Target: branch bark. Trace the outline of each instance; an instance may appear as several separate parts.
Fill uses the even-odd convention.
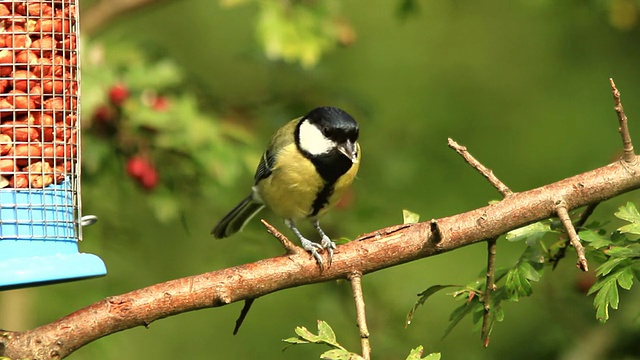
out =
[[[349,275],[348,279],[351,283],[352,290],[356,309],[357,324],[359,329],[362,349],[362,356],[364,360],[371,360],[371,348],[369,340],[369,332],[366,320],[366,316],[365,305],[361,281],[362,275],[361,273],[356,272]]]
[[[101,337],[130,328],[148,325],[156,320],[189,311],[225,305],[234,302],[255,298],[288,288],[336,279],[346,279],[354,272],[365,274],[411,261],[439,254],[495,237],[530,223],[555,216],[557,211],[555,199],[564,198],[568,210],[603,201],[640,187],[640,166],[618,161],[606,166],[535,189],[510,195],[499,202],[463,213],[422,223],[392,226],[364,235],[353,241],[338,247],[331,267],[321,272],[314,259],[306,253],[288,254],[251,263],[165,282],[99,301],[51,323],[23,332],[0,331],[0,355],[12,358],[45,359],[61,359],[83,346]]]

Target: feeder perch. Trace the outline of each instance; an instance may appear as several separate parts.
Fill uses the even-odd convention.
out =
[[[92,222],[82,217],[80,186],[80,113],[79,104],[80,88],[77,0],[55,0],[33,1],[19,2],[0,2],[0,123],[0,290],[47,284],[106,275],[106,269],[103,261],[97,256],[79,252],[78,243],[82,238],[82,226]]]

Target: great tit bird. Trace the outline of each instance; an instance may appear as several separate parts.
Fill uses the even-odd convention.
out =
[[[292,120],[275,133],[261,159],[254,176],[254,183],[251,193],[216,224],[211,233],[217,238],[225,238],[241,230],[252,217],[266,206],[276,214],[284,219],[285,223],[299,239],[303,248],[314,256],[322,268],[324,262],[318,251],[327,250],[330,264],[336,244],[324,233],[319,224],[319,218],[335,205],[351,184],[356,175],[360,164],[361,152],[358,142],[359,128],[357,123],[346,111],[333,107],[317,107],[302,117]],[[304,237],[296,227],[295,222],[302,219],[309,219],[322,239],[319,244]]]

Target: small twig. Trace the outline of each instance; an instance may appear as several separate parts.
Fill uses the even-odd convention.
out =
[[[593,213],[600,202],[594,202],[596,203],[589,204],[581,214],[578,220],[574,224],[574,228],[578,229],[582,228]],[[553,262],[552,269],[555,269],[559,263],[561,259],[565,257],[567,247],[569,246],[570,240],[567,236],[563,235],[559,239],[565,239],[564,245],[559,248],[557,252],[550,261]]]
[[[583,227],[587,221],[590,216],[592,215],[596,208],[600,203],[601,202],[594,202],[596,203],[589,204],[586,208],[581,214],[578,220],[575,224],[574,226],[579,229]]]
[[[252,305],[255,300],[255,298],[249,298],[244,301],[244,305],[237,320],[233,331],[233,335],[237,334]]]
[[[487,262],[486,285],[483,301],[484,305],[484,311],[481,335],[484,340],[484,346],[487,347],[489,343],[489,337],[491,329],[490,318],[491,306],[490,302],[492,293],[495,288],[495,260],[497,248],[497,237],[492,237],[487,240]],[[466,162],[473,167],[489,181],[505,198],[513,195],[512,191],[494,175],[493,171],[483,165],[469,153],[466,147],[460,145],[452,139],[448,137],[448,145],[464,158]]]
[[[467,163],[468,163],[484,176],[503,196],[507,197],[512,195],[513,193],[510,189],[495,176],[492,170],[489,169],[483,165],[470,154],[465,146],[460,146],[457,142],[450,138],[448,138],[448,146],[452,148],[464,158]]]
[[[634,151],[631,138],[628,127],[628,121],[623,108],[621,101],[620,93],[615,84],[612,78],[609,79],[611,86],[612,90],[615,104],[614,108],[618,116],[619,122],[619,131],[622,137],[623,147],[624,154],[622,158],[624,162],[630,165],[637,165],[637,160]]]
[[[262,224],[266,227],[267,231],[277,239],[285,249],[288,254],[296,254],[302,252],[301,248],[297,246],[292,242],[283,234],[265,220],[261,219]]]
[[[558,217],[561,221],[567,232],[568,237],[571,244],[575,249],[578,257],[577,266],[579,268],[583,271],[588,271],[588,265],[587,260],[585,256],[585,250],[581,243],[577,233],[569,215],[566,202],[563,200],[558,200],[555,204]]]
[[[495,288],[495,262],[497,237],[495,237],[487,240],[487,249],[488,253],[487,260],[486,285],[483,301],[484,305],[484,311],[481,335],[484,340],[484,346],[488,348],[489,342],[489,337],[492,326],[489,324],[491,307],[491,295]]]
[[[367,326],[365,308],[361,282],[362,273],[358,272],[353,272],[348,275],[348,280],[350,281],[356,308],[357,324],[359,328],[362,350],[362,357],[366,360],[370,360],[371,347],[369,341],[369,332]]]

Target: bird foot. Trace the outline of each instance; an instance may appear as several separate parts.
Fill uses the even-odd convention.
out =
[[[319,265],[322,271],[324,267],[324,264],[321,256],[318,250],[323,251],[324,247],[323,245],[313,242],[303,237],[300,238],[302,248],[308,252],[315,258]]]
[[[336,250],[336,245],[328,236],[324,235],[321,241],[321,244],[322,248],[327,250],[328,254],[329,261],[328,262],[330,267],[332,263],[333,251],[335,248]]]

